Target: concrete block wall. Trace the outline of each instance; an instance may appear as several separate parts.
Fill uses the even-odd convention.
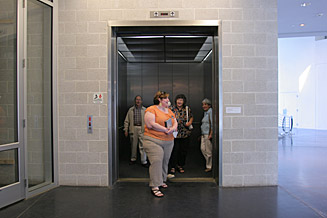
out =
[[[59,51],[58,55],[59,107],[59,184],[64,185],[95,185],[104,186],[108,185],[107,162],[108,164],[107,109],[106,95],[107,89],[107,20],[150,20],[150,10],[179,10],[179,20],[222,20],[223,109],[230,106],[241,107],[241,113],[232,115],[224,112],[223,125],[223,186],[252,186],[277,185],[277,43],[277,0],[177,0],[171,1],[145,0],[58,0],[59,8]],[[94,131],[92,135],[86,133],[86,115],[94,115]],[[105,94],[105,101],[102,105],[92,103],[93,92],[100,92]]]

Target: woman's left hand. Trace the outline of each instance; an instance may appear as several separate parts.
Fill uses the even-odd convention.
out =
[[[166,132],[167,135],[171,134],[176,130],[174,128],[170,128],[169,127],[168,132]]]

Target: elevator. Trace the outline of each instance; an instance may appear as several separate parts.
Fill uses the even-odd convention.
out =
[[[123,126],[125,117],[129,108],[134,105],[134,99],[135,95],[141,95],[143,100],[143,106],[147,107],[153,105],[153,96],[159,90],[164,91],[170,94],[169,99],[173,105],[177,94],[184,94],[187,99],[187,105],[191,108],[194,119],[192,132],[185,165],[185,173],[176,173],[172,181],[215,181],[220,184],[221,164],[221,103],[220,91],[221,75],[219,56],[220,44],[219,21],[135,21],[131,22],[125,21],[109,22],[108,92],[109,142],[109,185],[113,185],[117,181],[144,181],[149,178],[148,169],[141,166],[139,152],[137,164],[133,165],[129,164],[131,148],[129,138],[124,136]],[[205,97],[212,100],[214,130],[213,143],[213,171],[208,173],[204,172],[205,166],[205,161],[200,150],[200,140],[201,132],[200,128],[203,115],[202,101]]]

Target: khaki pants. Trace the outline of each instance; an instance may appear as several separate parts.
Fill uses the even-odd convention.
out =
[[[168,164],[172,150],[174,145],[174,141],[165,141],[153,138],[148,136],[144,136],[144,142],[143,146],[146,153],[150,162],[149,173],[150,177],[150,181],[149,186],[152,187],[157,187],[163,185],[167,178],[168,166]]]
[[[205,157],[206,163],[206,167],[207,169],[211,169],[212,167],[212,144],[210,140],[208,139],[208,135],[202,135],[201,138],[201,151],[204,157]]]
[[[146,164],[147,162],[147,158],[143,148],[143,138],[142,127],[140,126],[134,126],[134,131],[131,135],[130,133],[131,151],[131,161],[136,161],[137,159],[137,145],[138,145],[142,164]]]

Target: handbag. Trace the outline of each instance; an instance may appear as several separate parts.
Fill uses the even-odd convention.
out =
[[[188,106],[186,106],[186,111],[187,123],[189,121],[188,112]],[[193,129],[193,125],[191,124],[192,125],[188,126],[189,130],[192,130]]]

